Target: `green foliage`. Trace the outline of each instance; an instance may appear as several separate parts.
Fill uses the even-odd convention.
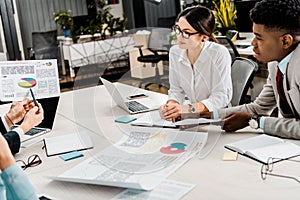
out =
[[[87,6],[90,8],[95,8],[97,12],[96,16],[92,19],[84,26],[79,27],[73,24],[73,19],[71,15],[71,10],[54,12],[54,20],[58,26],[65,30],[66,29],[70,29],[72,33],[72,37],[75,42],[78,39],[79,35],[100,33],[102,39],[105,39],[107,35],[111,36],[115,35],[117,31],[124,31],[129,20],[123,14],[123,18],[115,17],[110,13],[111,8],[106,4],[106,0],[95,0]]]
[[[214,12],[216,19],[217,23],[217,27],[222,28],[231,28],[235,27],[236,11],[236,10],[235,6],[233,2],[229,0],[220,0],[219,3],[219,4],[214,1],[213,0],[214,8]]]
[[[119,18],[120,17],[115,18],[110,12],[111,8],[107,6],[106,5],[106,0],[96,0],[90,4],[88,8],[96,8],[97,12],[97,13],[96,17],[92,20],[91,21],[89,25],[91,33],[100,33],[103,40],[106,36],[108,34],[111,36],[115,35],[117,31],[124,31],[128,22],[128,20],[123,14],[123,19]]]
[[[60,10],[62,11],[53,12],[54,18],[53,18],[58,27],[59,27],[64,30],[68,30],[69,29],[71,30],[73,27],[73,19],[71,14],[71,10]]]

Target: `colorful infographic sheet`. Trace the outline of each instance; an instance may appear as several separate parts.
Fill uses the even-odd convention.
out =
[[[13,61],[8,61],[0,62],[0,73],[1,77],[0,86],[0,97],[1,101],[18,101],[22,100],[26,98],[31,99],[30,90],[31,89],[37,99],[59,96],[60,92],[57,62],[54,58],[50,60],[35,60]]]
[[[207,140],[207,133],[162,129],[140,129],[133,129],[128,135],[123,137],[119,142],[105,149],[96,155],[86,160],[80,164],[60,175],[52,178],[56,180],[103,185],[148,190],[152,189],[163,181],[167,177],[175,171],[203,148]]]

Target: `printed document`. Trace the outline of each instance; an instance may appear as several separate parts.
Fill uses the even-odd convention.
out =
[[[57,62],[54,58],[50,60],[35,60],[13,61],[6,61],[0,62],[0,73],[1,77],[0,88],[0,97],[1,101],[20,101],[26,98],[30,99],[31,97],[29,90],[31,88],[34,94],[37,99],[59,96],[60,92],[60,88],[59,83]]]
[[[129,189],[125,190],[114,197],[110,200],[143,200],[147,199],[156,200],[178,200],[181,198],[196,186],[193,184],[185,183],[172,180],[164,180],[163,182],[156,187],[151,191],[145,191],[133,189]]]
[[[207,140],[207,133],[201,132],[194,132],[152,128],[151,130],[144,128],[137,128],[133,130],[115,144],[107,148],[57,177],[50,177],[56,180],[85,183],[112,186],[137,189],[150,190],[162,182],[167,177],[200,151],[204,146]]]

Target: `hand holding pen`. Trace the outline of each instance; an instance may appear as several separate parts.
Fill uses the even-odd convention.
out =
[[[20,122],[24,117],[26,113],[34,107],[35,107],[33,100],[31,100],[25,99],[25,100],[17,102],[12,102],[10,109],[6,115],[5,116],[6,121],[10,124],[10,126],[15,124],[16,123]]]
[[[30,87],[30,92],[33,99],[33,101],[36,107],[37,106],[38,108],[38,104],[36,100],[33,92],[31,88]]]

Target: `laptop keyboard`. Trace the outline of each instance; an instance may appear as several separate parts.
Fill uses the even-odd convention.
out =
[[[150,109],[149,108],[136,101],[128,101],[130,102],[125,102],[126,105],[131,112],[137,112],[142,111]]]
[[[27,135],[32,136],[41,132],[46,131],[44,129],[40,129],[32,128],[27,132],[24,134]]]
[[[46,129],[42,128],[32,128],[27,132],[24,134],[27,135],[32,136],[41,132],[46,131]],[[11,130],[14,130],[12,129],[19,127],[15,125],[11,127]]]

